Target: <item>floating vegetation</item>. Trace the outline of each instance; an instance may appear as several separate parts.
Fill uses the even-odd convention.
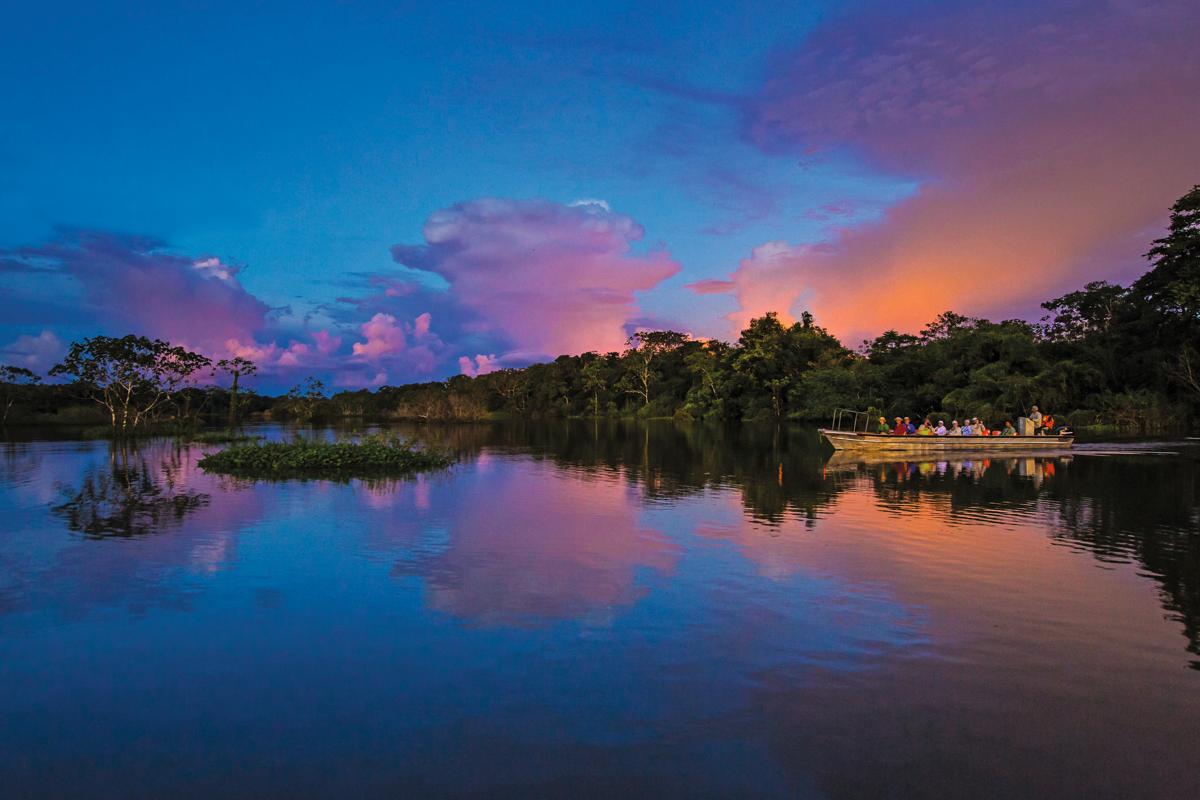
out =
[[[242,432],[225,429],[198,432],[188,437],[189,441],[205,444],[245,443],[261,440],[263,436],[247,434]]]
[[[198,463],[204,471],[248,478],[335,478],[394,476],[443,468],[450,465],[451,459],[440,452],[420,449],[397,437],[374,435],[357,441],[323,442],[300,439],[289,442],[263,443],[236,445],[203,457]]]

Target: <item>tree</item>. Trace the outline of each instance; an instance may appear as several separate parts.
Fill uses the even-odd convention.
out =
[[[1130,290],[1138,300],[1172,321],[1182,324],[1185,331],[1193,333],[1200,323],[1200,185],[1196,185],[1172,206],[1168,235],[1155,241],[1146,256],[1154,267],[1134,283]]]
[[[705,406],[719,413],[723,400],[722,374],[727,368],[727,362],[731,348],[728,344],[715,339],[704,341],[684,358],[684,364],[698,384]]]
[[[491,384],[503,400],[507,408],[523,416],[527,407],[529,387],[529,382],[524,371],[512,368],[506,368],[487,375]]]
[[[1044,338],[1054,341],[1075,341],[1091,336],[1108,332],[1115,318],[1118,307],[1127,292],[1122,286],[1102,281],[1095,281],[1087,284],[1082,289],[1042,303],[1041,307],[1053,313],[1043,318],[1040,333]]]
[[[1200,400],[1200,354],[1190,343],[1184,345],[1177,355],[1175,361],[1167,364],[1166,368],[1167,376],[1188,392],[1195,400]]]
[[[623,358],[627,369],[626,392],[637,395],[643,399],[643,407],[649,406],[651,399],[651,386],[658,376],[656,362],[664,355],[681,347],[690,340],[688,334],[668,330],[664,331],[644,331],[636,333],[627,340],[628,348]]]
[[[119,338],[98,336],[73,342],[64,360],[51,369],[50,376],[66,375],[73,378],[82,385],[92,399],[107,410],[114,434],[129,435],[151,418],[151,414],[167,401],[199,371],[212,363],[209,358],[161,340],[132,335]]]
[[[953,335],[958,331],[972,327],[978,321],[950,311],[945,311],[923,329],[921,333],[920,338],[926,341],[945,339]]]
[[[231,359],[222,359],[217,362],[215,372],[228,374],[231,378],[228,419],[228,426],[230,430],[236,429],[238,425],[239,378],[253,376],[257,371],[257,366],[251,361],[239,356]]]
[[[28,391],[27,387],[39,383],[41,379],[37,374],[27,368],[10,365],[0,365],[0,389],[3,393],[2,397],[4,405],[3,415],[0,421],[7,422],[9,413],[14,403]]]
[[[610,377],[610,371],[608,365],[603,357],[596,353],[584,354],[587,359],[581,371],[582,386],[585,392],[591,397],[593,416],[600,416],[600,394],[608,388]]]
[[[326,388],[323,382],[313,377],[308,377],[304,383],[294,386],[287,392],[282,401],[283,409],[287,415],[299,420],[306,421],[313,419],[317,413],[320,403],[326,399],[325,394]]]

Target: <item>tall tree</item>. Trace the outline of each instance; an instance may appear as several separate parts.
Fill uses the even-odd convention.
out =
[[[1189,334],[1194,334],[1200,327],[1200,185],[1196,185],[1172,206],[1168,234],[1155,242],[1146,257],[1153,263],[1152,269],[1136,281],[1130,289],[1139,301],[1151,307],[1166,319],[1181,326]]]
[[[605,358],[596,353],[585,354],[586,361],[581,371],[581,378],[584,391],[590,396],[593,416],[600,416],[600,394],[608,389],[610,378],[610,370]]]
[[[130,434],[147,421],[155,411],[198,372],[212,363],[207,357],[161,340],[131,335],[120,338],[97,336],[72,343],[66,357],[49,372],[51,376],[69,376],[81,384],[90,397],[108,412],[113,431],[118,435]]]
[[[231,376],[231,382],[229,396],[228,427],[232,430],[236,429],[238,425],[239,382],[241,378],[255,375],[258,367],[250,360],[239,356],[231,359],[222,359],[216,363],[216,371]]]
[[[1042,303],[1041,307],[1052,313],[1045,317],[1039,331],[1045,338],[1055,341],[1076,341],[1091,336],[1108,332],[1116,317],[1118,309],[1126,294],[1126,290],[1122,286],[1102,281],[1095,281],[1087,284],[1081,289]]]
[[[664,355],[678,349],[691,339],[687,334],[668,330],[665,331],[643,331],[635,333],[628,341],[628,349],[624,356],[627,371],[626,391],[642,398],[644,408],[650,405],[652,393],[650,388],[658,376],[658,363]]]

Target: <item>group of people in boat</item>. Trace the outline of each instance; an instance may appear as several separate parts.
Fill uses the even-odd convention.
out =
[[[961,425],[958,420],[953,420],[948,428],[944,421],[939,419],[935,425],[930,417],[926,417],[918,426],[910,417],[894,417],[894,425],[889,425],[886,417],[880,416],[875,433],[902,436],[1000,436],[1004,437],[1020,435],[1012,420],[1006,420],[1003,427],[992,429],[978,417],[967,417]],[[1053,416],[1049,414],[1042,415],[1037,406],[1032,406],[1028,418],[1032,424],[1034,435],[1052,435],[1055,431],[1055,421]]]

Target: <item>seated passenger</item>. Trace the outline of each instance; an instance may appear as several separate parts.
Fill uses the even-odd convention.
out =
[[[933,427],[928,419],[925,419],[917,430],[917,436],[930,436],[934,435]]]
[[[916,427],[909,417],[904,417],[903,421],[905,425],[907,435],[912,435],[916,434]]]
[[[895,417],[895,426],[892,432],[893,435],[903,436],[907,435],[907,427],[901,417]]]
[[[875,432],[879,434],[889,434],[891,430],[887,423],[886,418],[882,416],[879,416],[877,428]]]
[[[934,431],[935,435],[940,436],[946,436],[948,432],[943,420],[939,420],[937,426]]]
[[[980,418],[975,417],[973,426],[975,435],[982,436],[987,436],[991,434],[985,423]]]
[[[964,421],[961,430],[961,434],[964,436],[970,436],[974,435],[974,431],[971,422],[970,417]]]
[[[962,431],[959,424],[957,420],[952,420],[952,425],[950,429],[947,433],[948,436],[963,436]]]
[[[1046,435],[1055,435],[1055,422],[1054,417],[1048,413],[1043,416],[1043,430]]]
[[[1011,420],[1006,420],[1004,428],[1000,435],[1006,437],[1018,435],[1013,423]]]

